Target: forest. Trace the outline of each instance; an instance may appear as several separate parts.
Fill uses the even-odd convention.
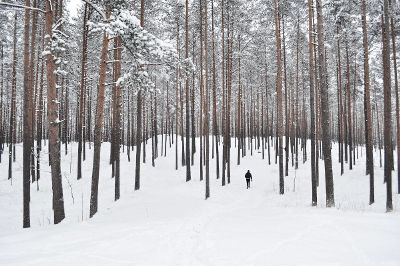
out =
[[[253,188],[260,179],[266,178],[277,205],[296,200],[307,213],[345,208],[346,201],[359,211],[380,215],[395,225],[400,203],[400,107],[399,84],[400,2],[393,0],[140,0],[34,0],[14,1],[0,0],[0,202],[0,213],[12,209],[14,227],[23,228],[90,221],[99,215],[106,216],[151,190],[151,186],[144,185],[150,175],[161,179],[168,172],[173,181],[150,181],[159,186],[159,193],[168,193],[174,184],[203,201],[195,204],[207,208],[231,189],[236,195],[244,192],[235,186],[239,177],[243,190],[245,169],[255,170]],[[105,196],[116,204],[100,204]],[[241,261],[241,265],[260,265],[254,261]],[[190,183],[194,183],[201,189],[189,190]],[[166,262],[176,266],[176,258]],[[126,208],[135,214],[135,206]],[[344,265],[367,265],[352,262]],[[67,211],[73,205],[74,211]]]

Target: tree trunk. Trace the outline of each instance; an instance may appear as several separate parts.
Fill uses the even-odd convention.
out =
[[[115,93],[115,99],[113,117],[114,141],[113,139],[114,148],[113,161],[115,173],[115,202],[120,198],[120,156],[121,134],[121,127],[122,105],[122,90],[118,82],[121,74],[121,48],[122,42],[120,36],[114,38],[114,79],[113,79],[115,83],[114,87]]]
[[[206,166],[205,195],[205,199],[208,199],[210,196],[210,186],[209,163],[209,129],[210,125],[209,112],[209,97],[208,74],[208,15],[207,10],[208,10],[207,6],[208,6],[207,0],[205,0],[204,16],[205,22],[204,38],[205,60],[205,80],[204,84],[205,88],[205,131],[205,162]]]
[[[280,25],[279,4],[279,0],[275,0],[275,30],[276,44],[277,66],[276,89],[277,118],[277,131],[278,145],[279,167],[279,184],[280,194],[284,194],[284,182],[283,161],[283,145],[282,140],[283,142],[282,135],[283,128],[282,99],[282,71],[281,48],[281,42]]]
[[[87,34],[88,26],[87,28],[88,10],[88,4],[85,4],[84,16],[83,29],[82,54],[81,69],[80,92],[79,103],[79,109],[77,130],[78,144],[78,158],[77,175],[77,179],[82,179],[82,146],[83,138],[82,136],[85,129],[83,128],[85,116],[84,108],[85,104],[86,86],[86,72],[87,50]]]
[[[30,59],[29,58],[29,50],[30,22],[30,15],[31,11],[27,8],[25,10],[24,35],[24,93],[23,116],[24,114],[23,125],[23,227],[25,228],[30,227],[30,167],[32,143],[32,114],[33,100],[32,89],[30,85],[32,76],[31,77],[29,66]],[[25,6],[30,7],[30,0],[25,0]]]
[[[367,8],[365,0],[362,0],[361,5],[361,11],[363,35],[364,66],[364,105],[365,127],[366,155],[366,159],[367,171],[370,176],[370,182],[369,204],[374,204],[374,167],[372,135],[373,130],[372,125],[372,116],[370,98],[370,88],[369,65],[368,35],[367,31],[366,10]]]
[[[352,156],[353,152],[353,143],[352,134],[353,136],[352,127],[352,114],[351,99],[350,70],[350,66],[348,48],[347,37],[346,40],[346,54],[347,74],[346,72],[347,78],[346,84],[347,108],[347,130],[348,142],[349,148],[348,146],[349,154],[349,169],[352,170],[353,164]]]
[[[142,126],[143,128],[142,121],[142,91],[139,87],[139,89],[137,97],[137,122],[136,127],[137,125],[136,136],[136,157],[135,178],[135,190],[139,190],[140,188],[140,159],[141,153],[142,131]],[[141,27],[144,27],[144,15],[145,9],[144,0],[141,0],[140,23]]]
[[[191,157],[190,148],[190,120],[189,97],[189,76],[186,72],[185,87],[185,106],[186,122],[186,126],[185,130],[186,136],[185,143],[186,141],[186,181],[190,181],[191,179],[191,168],[190,170],[191,165],[190,161]],[[186,0],[185,17],[186,17],[185,22],[185,59],[188,60],[189,56],[189,6],[189,2],[190,1]]]
[[[317,0],[317,7],[318,41],[319,65],[320,90],[321,96],[322,122],[322,146],[324,158],[325,170],[326,196],[326,207],[334,207],[335,204],[334,199],[334,194],[333,175],[332,171],[331,148],[330,123],[329,104],[328,82],[327,77],[327,71],[325,57],[324,34],[323,18],[322,9],[322,0]]]
[[[399,92],[398,77],[398,73],[396,51],[397,46],[396,45],[396,34],[395,21],[392,13],[391,20],[391,35],[392,39],[393,55],[393,60],[395,87],[394,86],[396,101],[396,121],[397,129],[396,127],[397,137],[397,148],[396,146],[397,152],[397,163],[398,185],[398,192],[396,193],[400,194],[400,140],[400,103]],[[393,165],[394,167],[394,163],[393,161]]]
[[[31,32],[30,58],[29,64],[30,74],[29,81],[29,85],[31,92],[32,101],[31,106],[32,104],[32,110],[36,110],[35,101],[36,94],[34,93],[35,89],[34,83],[35,79],[35,53],[36,43],[37,19],[38,16],[37,11],[33,10],[32,13],[32,19],[31,23],[32,27]],[[35,132],[34,128],[36,111],[33,111],[31,115],[32,120],[31,123],[31,159],[30,161],[31,165],[30,167],[32,179],[31,177],[32,184],[36,180],[35,165],[34,140],[35,136]],[[37,7],[37,1],[33,0],[33,7]]]
[[[54,8],[54,0],[50,1],[46,1],[45,32],[45,39],[47,55],[46,57],[47,79],[47,99],[48,119],[49,141],[49,145],[51,164],[52,187],[53,191],[53,200],[54,222],[56,224],[60,223],[65,218],[61,171],[60,158],[60,149],[59,126],[60,121],[59,118],[56,79],[55,71],[56,67],[53,56],[50,49],[52,35],[53,17],[55,10],[52,10],[52,5]]]
[[[215,138],[216,166],[216,178],[219,179],[219,147],[219,134],[218,130],[217,111],[217,102],[216,93],[217,89],[216,78],[216,66],[215,45],[215,41],[214,20],[214,0],[211,1],[212,9],[212,53],[213,63],[212,67],[213,77],[213,91],[212,89],[213,97],[213,136],[214,140]]]
[[[9,122],[10,120],[9,127],[9,156],[8,179],[12,181],[13,176],[12,175],[12,165],[13,147],[15,147],[15,141],[16,143],[15,135],[16,127],[15,129],[16,113],[16,77],[17,55],[16,45],[17,41],[17,11],[14,16],[14,24],[13,47],[13,53],[12,76],[12,87],[10,109]],[[14,153],[15,156],[15,150]]]
[[[386,183],[387,195],[386,208],[387,212],[391,212],[393,210],[392,197],[392,164],[393,160],[392,145],[392,129],[391,110],[392,112],[391,103],[391,81],[390,62],[390,58],[389,15],[389,5],[388,0],[384,0],[384,9],[382,30],[383,48],[382,53],[383,51],[383,71],[384,93],[384,156],[384,179]]]
[[[99,80],[97,97],[96,110],[95,120],[94,137],[94,153],[92,175],[91,193],[90,204],[90,218],[97,213],[98,205],[98,188],[99,182],[100,160],[100,156],[102,140],[103,131],[104,113],[105,89],[108,52],[109,39],[107,34],[104,31],[103,35],[101,55],[100,59],[99,74]],[[110,12],[108,9],[106,15],[108,19]]]

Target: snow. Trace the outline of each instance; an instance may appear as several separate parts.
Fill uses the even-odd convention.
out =
[[[267,157],[264,161],[256,150],[253,157],[242,158],[240,167],[236,165],[236,149],[232,148],[231,184],[221,187],[221,180],[215,180],[215,160],[211,161],[211,198],[204,200],[205,183],[199,181],[198,152],[195,158],[197,163],[192,169],[192,180],[185,183],[185,168],[180,166],[178,171],[174,170],[175,147],[167,148],[168,157],[158,157],[155,169],[151,165],[151,140],[147,146],[147,163],[142,165],[141,191],[134,191],[134,152],[131,152],[131,162],[127,161],[126,153],[121,155],[121,199],[114,203],[114,182],[109,164],[109,142],[102,145],[99,197],[99,211],[92,219],[88,218],[93,147],[87,150],[87,159],[83,164],[83,179],[76,182],[76,159],[77,143],[70,144],[68,156],[62,150],[62,166],[66,220],[58,225],[52,225],[50,172],[47,159],[47,145],[42,149],[42,176],[39,183],[40,191],[36,191],[36,183],[31,185],[31,229],[22,229],[22,146],[17,144],[17,161],[13,164],[14,174],[13,185],[7,178],[8,157],[6,148],[0,168],[2,175],[0,181],[0,265],[319,265],[399,265],[400,225],[399,213],[400,199],[399,194],[393,194],[395,212],[385,213],[385,186],[382,182],[384,169],[379,167],[379,153],[375,153],[375,193],[376,203],[372,206],[368,205],[369,178],[364,175],[365,167],[364,158],[357,159],[354,170],[349,171],[346,164],[345,174],[340,177],[340,166],[337,162],[337,144],[333,144],[335,194],[336,208],[328,209],[324,207],[323,161],[320,161],[320,186],[318,190],[318,207],[311,207],[311,188],[308,162],[303,165],[301,153],[298,171],[290,168],[289,177],[285,177],[285,195],[278,195],[278,169],[276,165],[268,166]],[[244,174],[249,168],[254,178],[250,189],[246,190]],[[397,172],[393,172],[393,192],[397,187]]]
[[[47,50],[46,50],[42,52],[42,56],[44,56],[51,55],[51,51]]]

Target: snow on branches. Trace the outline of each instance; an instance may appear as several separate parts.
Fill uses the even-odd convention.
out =
[[[125,72],[119,80],[117,84],[133,85],[137,88],[144,90],[152,90],[154,85],[150,76],[147,71],[150,66],[157,66],[157,68],[166,68],[171,71],[179,67],[182,72],[187,74],[194,71],[194,66],[191,60],[183,60],[180,63],[176,50],[171,42],[162,40],[158,38],[140,26],[140,22],[133,12],[128,10],[123,10],[114,14],[105,22],[89,22],[88,24],[92,31],[104,31],[112,38],[117,36],[121,37],[123,45],[127,52],[128,60],[130,63]]]

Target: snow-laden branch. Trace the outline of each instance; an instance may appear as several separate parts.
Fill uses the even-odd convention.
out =
[[[102,9],[95,4],[90,1],[86,0],[81,0],[84,2],[89,5],[99,13],[102,17],[104,21],[107,21],[107,17],[105,13],[104,13]]]
[[[32,7],[16,4],[10,3],[0,2],[0,5],[6,6],[19,8],[28,9],[41,12],[44,13],[45,13],[45,11],[39,8]]]

